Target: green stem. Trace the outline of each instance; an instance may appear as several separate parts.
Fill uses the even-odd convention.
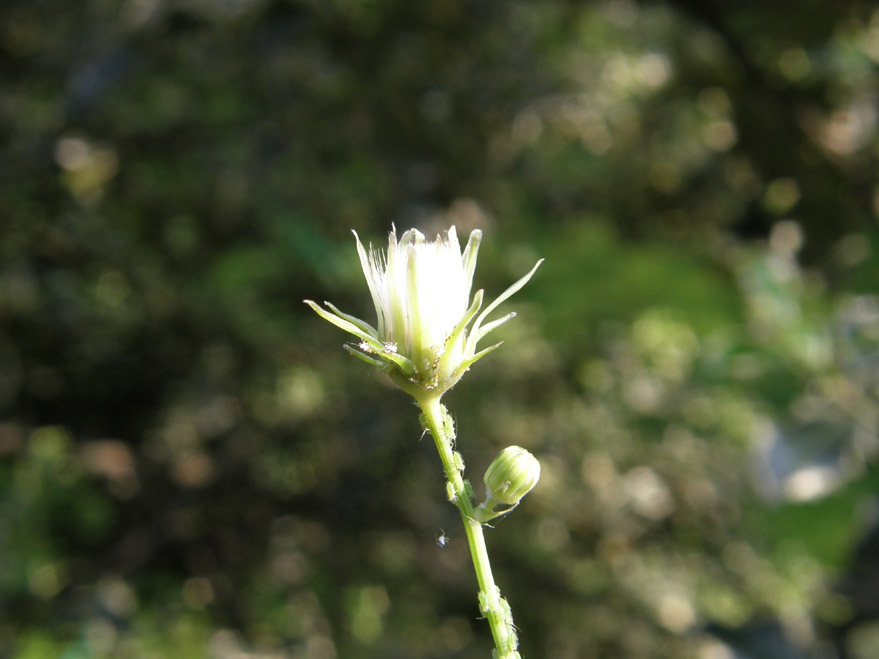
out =
[[[417,396],[416,399],[423,412],[422,422],[433,437],[447,478],[448,497],[458,507],[463,522],[479,587],[478,597],[482,614],[488,619],[496,649],[493,655],[496,659],[521,659],[517,650],[518,642],[509,605],[495,584],[483,532],[483,524],[475,519],[471,486],[463,477],[463,462],[459,453],[454,450],[455,433],[452,420],[445,407],[441,405],[439,396]]]

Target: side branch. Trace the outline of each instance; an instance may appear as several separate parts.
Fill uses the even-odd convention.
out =
[[[458,507],[466,534],[479,587],[478,599],[481,612],[489,622],[496,648],[492,655],[497,659],[522,659],[517,651],[518,641],[509,604],[501,595],[495,583],[485,542],[482,523],[477,520],[473,505],[473,491],[471,485],[463,476],[464,464],[460,453],[454,450],[454,422],[446,409],[440,402],[439,397],[425,397],[417,399],[422,411],[421,420],[424,427],[433,436],[447,479],[447,493],[450,501]]]

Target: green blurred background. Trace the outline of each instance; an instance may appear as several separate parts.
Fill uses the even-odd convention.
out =
[[[499,332],[505,347],[477,365],[448,397],[472,481],[508,443],[527,447],[543,462],[543,480],[516,512],[487,533],[498,582],[513,606],[525,658],[868,659],[879,657],[879,166],[879,13],[870,2],[418,0],[4,0],[0,19],[0,656],[28,659],[105,657],[488,658],[491,648],[457,511],[445,501],[440,464],[408,398],[340,348],[346,337],[304,307],[302,298],[329,299],[351,314],[374,318],[350,230],[379,245],[391,227],[486,233],[475,283],[493,298],[543,256],[547,263],[506,308],[520,314]]]

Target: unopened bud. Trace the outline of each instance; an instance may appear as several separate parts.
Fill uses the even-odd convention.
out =
[[[518,446],[510,446],[503,450],[500,454],[487,469],[484,476],[488,499],[486,507],[491,508],[493,502],[514,506],[530,491],[536,486],[540,476],[540,465],[537,459],[528,451]]]

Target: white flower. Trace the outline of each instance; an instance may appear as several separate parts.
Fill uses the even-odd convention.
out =
[[[471,301],[470,294],[482,232],[474,229],[462,254],[454,225],[433,241],[429,241],[416,229],[407,230],[398,241],[395,228],[390,233],[387,254],[374,250],[371,244],[367,254],[355,231],[358,252],[377,315],[377,328],[326,303],[329,311],[308,300],[304,301],[323,318],[358,337],[361,341],[356,347],[346,346],[352,354],[384,368],[403,389],[430,390],[440,394],[451,388],[474,362],[501,344],[476,352],[477,343],[488,333],[516,314],[510,314],[482,326],[486,316],[528,281],[542,261],[538,261],[531,271],[505,291],[476,318],[483,302],[483,291],[478,289]]]

